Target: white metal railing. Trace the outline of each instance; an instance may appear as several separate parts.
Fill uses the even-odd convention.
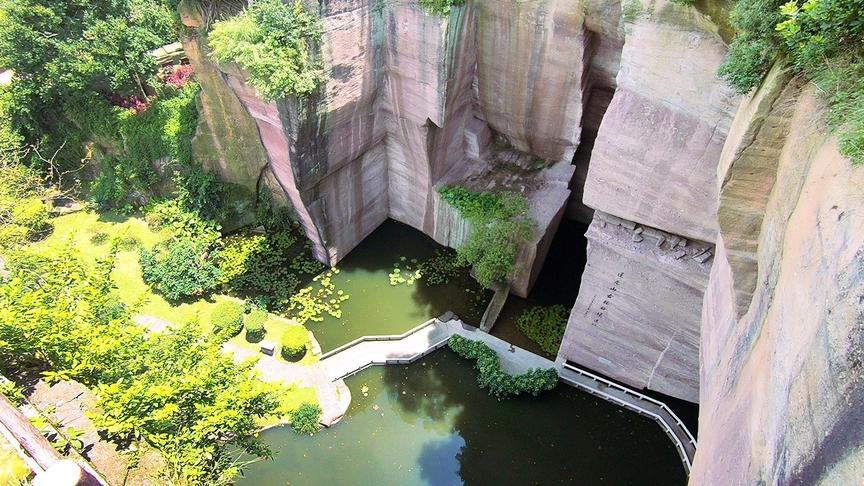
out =
[[[681,456],[688,474],[692,466],[692,458],[683,441],[687,442],[695,452],[696,441],[681,419],[664,403],[606,379],[566,362],[562,366],[568,370],[595,381],[635,399],[635,402],[631,402],[597,389],[591,388],[563,376],[561,378],[571,384],[582,388],[620,405],[651,417],[660,423],[664,430],[673,440]],[[639,405],[639,401],[645,401],[655,406],[672,420],[672,424],[662,415]],[[683,437],[679,436],[676,430],[683,432]]]
[[[429,346],[426,350],[418,352],[408,357],[396,358],[391,358],[380,360],[373,359],[357,368],[336,379],[344,379],[371,367],[376,366],[399,364],[410,364],[447,344],[450,337],[449,335],[444,337],[435,343]]]
[[[435,323],[437,319],[433,318],[399,335],[378,335],[362,336],[345,344],[323,354],[319,360],[323,360],[352,347],[364,342],[387,341],[397,341],[405,338]]]

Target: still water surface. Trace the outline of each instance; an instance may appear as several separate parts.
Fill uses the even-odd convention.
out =
[[[428,286],[422,279],[412,285],[390,286],[389,274],[393,269],[393,264],[411,265],[411,259],[422,262],[434,254],[435,250],[443,248],[425,235],[406,225],[388,219],[339,263],[340,273],[333,277],[333,283],[351,297],[342,304],[343,316],[339,319],[328,316],[320,323],[306,323],[325,352],[364,335],[400,334],[451,309],[468,324],[478,325],[490,295],[464,270],[447,285]]]
[[[477,387],[471,364],[444,348],[409,366],[372,367],[346,380],[352,392],[352,405],[342,422],[313,436],[299,436],[288,428],[270,429],[261,436],[277,452],[274,460],[253,464],[237,485],[379,485],[542,484],[677,485],[686,483],[685,472],[670,440],[654,422],[561,384],[558,388],[539,397],[522,397],[498,402]],[[363,386],[369,389],[366,397],[362,392]]]

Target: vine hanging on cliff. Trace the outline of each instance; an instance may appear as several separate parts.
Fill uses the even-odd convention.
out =
[[[513,272],[520,247],[528,240],[534,230],[534,223],[528,215],[528,202],[522,195],[508,192],[495,194],[487,192],[473,193],[462,187],[450,186],[438,189],[442,199],[459,211],[462,216],[471,224],[471,232],[466,242],[457,250],[460,261],[472,265],[476,279],[485,287],[490,288],[496,283],[506,280]]]

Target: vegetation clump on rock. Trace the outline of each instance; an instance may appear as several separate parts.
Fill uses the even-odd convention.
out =
[[[558,374],[554,368],[542,369],[531,369],[520,375],[511,375],[505,372],[501,367],[499,358],[495,351],[481,341],[474,341],[454,334],[448,341],[449,348],[464,358],[476,360],[475,368],[478,372],[478,382],[481,388],[487,390],[496,400],[524,393],[530,393],[535,396],[556,387],[558,383]]]
[[[215,23],[208,39],[214,58],[220,62],[235,62],[248,72],[250,82],[264,98],[271,101],[291,95],[310,95],[318,86],[321,76],[321,69],[311,52],[322,36],[322,27],[315,17],[307,12],[299,0],[287,6],[282,0],[260,0],[255,2],[246,10],[236,17]]]
[[[463,217],[471,224],[471,231],[467,241],[457,250],[460,261],[473,267],[476,278],[483,286],[490,288],[495,284],[505,280],[512,275],[520,248],[530,237],[536,225],[528,214],[528,202],[523,196],[510,192],[498,193],[480,192],[476,193],[459,186],[447,186],[438,189],[442,199],[458,210]]]
[[[546,354],[553,356],[557,354],[566,329],[569,315],[568,308],[563,305],[555,305],[551,306],[535,306],[524,311],[517,319],[517,326],[528,338],[537,343]]]
[[[441,16],[448,16],[452,8],[464,5],[466,0],[419,0],[419,5],[429,14]]]
[[[856,164],[864,163],[864,20],[864,0],[739,0],[731,15],[731,21],[737,32],[720,72],[739,92],[746,94],[758,87],[773,62],[779,60],[790,65],[795,71],[803,74],[815,83],[830,104],[829,122],[839,131],[840,152]]]

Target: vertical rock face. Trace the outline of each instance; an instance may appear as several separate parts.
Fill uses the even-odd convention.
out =
[[[327,0],[319,8],[324,28],[321,52],[328,75],[317,94],[302,100],[286,99],[274,103],[262,101],[236,66],[218,66],[218,73],[255,122],[276,179],[291,202],[313,245],[316,257],[333,265],[388,217],[410,225],[453,247],[465,239],[467,227],[458,215],[438,199],[436,188],[444,184],[461,184],[477,189],[512,190],[526,195],[539,228],[536,237],[523,248],[512,290],[525,296],[539,270],[569,195],[570,158],[579,141],[582,106],[584,25],[581,11],[571,0],[470,2],[444,18],[427,14],[413,1]],[[490,151],[494,131],[502,141]],[[208,64],[200,55],[195,63]],[[511,177],[515,170],[526,177]]]
[[[699,333],[701,304],[709,273],[710,244],[685,240],[672,235],[597,211],[586,235],[588,242],[587,263],[582,278],[578,298],[572,310],[559,358],[573,361],[640,388],[647,388],[694,402],[698,401]]]
[[[664,2],[646,2],[641,13],[625,24],[625,40],[617,82],[618,88],[604,117],[593,150],[583,200],[588,206],[669,232],[704,241],[714,241],[716,230],[716,196],[713,190],[717,162],[739,98],[715,73],[727,51],[713,24],[692,8]]]
[[[729,159],[724,166],[717,259],[712,270],[703,310],[700,429],[700,442],[691,478],[694,484],[736,483],[741,484],[858,484],[864,470],[864,341],[864,215],[860,211],[864,189],[864,169],[854,167],[838,153],[835,139],[826,134],[822,105],[812,87],[804,87],[796,80],[784,84],[781,74],[774,71],[760,90],[743,104],[736,118],[734,136],[727,143]],[[741,225],[722,225],[723,219],[743,221]]]
[[[478,32],[478,72],[480,101],[487,121],[492,128],[507,138],[508,142],[518,150],[556,161],[571,159],[579,140],[582,110],[582,97],[583,55],[585,36],[582,7],[575,0],[536,0],[520,1],[500,0],[476,2],[479,13]]]
[[[695,402],[699,397],[699,330],[703,296],[707,283],[716,231],[716,169],[738,98],[715,74],[727,50],[714,25],[693,8],[664,2],[644,2],[636,13],[632,4],[623,19],[624,41],[614,95],[601,121],[591,155],[582,202],[597,211],[587,233],[589,247],[586,267],[558,359],[572,360],[624,382]],[[614,46],[609,15],[596,5],[588,12],[595,37]],[[605,86],[603,64],[599,62],[594,81],[600,88]]]

